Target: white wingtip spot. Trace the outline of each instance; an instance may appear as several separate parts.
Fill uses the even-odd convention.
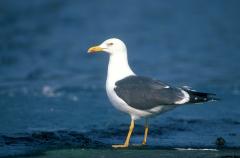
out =
[[[188,86],[183,86],[183,88],[184,88],[191,91],[197,91],[191,88],[193,87]]]

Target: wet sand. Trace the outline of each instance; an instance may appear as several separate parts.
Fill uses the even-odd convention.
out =
[[[108,149],[103,150],[101,149],[64,149],[60,150],[56,150],[48,151],[34,155],[16,157],[19,158],[25,158],[29,157],[36,158],[85,158],[141,158],[160,158],[158,157],[167,158],[178,158],[176,157],[183,158],[239,158],[240,156],[240,150],[234,149],[217,150],[211,149],[213,150],[205,149],[183,149],[179,150],[159,149],[154,150],[136,149],[120,149],[122,150]]]

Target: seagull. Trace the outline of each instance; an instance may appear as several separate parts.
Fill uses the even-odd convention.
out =
[[[215,94],[198,92],[187,87],[177,87],[164,83],[159,80],[154,79],[147,77],[137,75],[133,72],[128,63],[127,50],[126,46],[122,40],[116,38],[112,38],[106,40],[99,45],[88,48],[88,53],[106,52],[109,56],[108,73],[107,72],[106,89],[107,95],[110,101],[115,108],[130,115],[131,121],[128,133],[124,144],[112,145],[112,147],[117,148],[125,148],[129,146],[130,138],[134,128],[135,119],[145,118],[145,130],[142,145],[145,145],[147,141],[148,129],[148,118],[161,114],[168,111],[185,104],[189,104],[200,103],[217,100]]]

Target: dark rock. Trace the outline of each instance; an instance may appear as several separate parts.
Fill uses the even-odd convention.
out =
[[[225,139],[221,137],[218,137],[215,142],[216,146],[219,148],[225,147],[224,146],[226,142]]]

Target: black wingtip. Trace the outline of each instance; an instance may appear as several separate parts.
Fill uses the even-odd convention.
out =
[[[214,101],[218,101],[221,99],[215,96],[217,95],[213,93],[207,93],[195,91],[189,89],[183,88],[190,96],[190,100],[189,103],[198,103],[207,102]]]
[[[220,101],[221,99],[217,97],[216,98],[216,94],[208,93],[207,94],[208,101]]]

